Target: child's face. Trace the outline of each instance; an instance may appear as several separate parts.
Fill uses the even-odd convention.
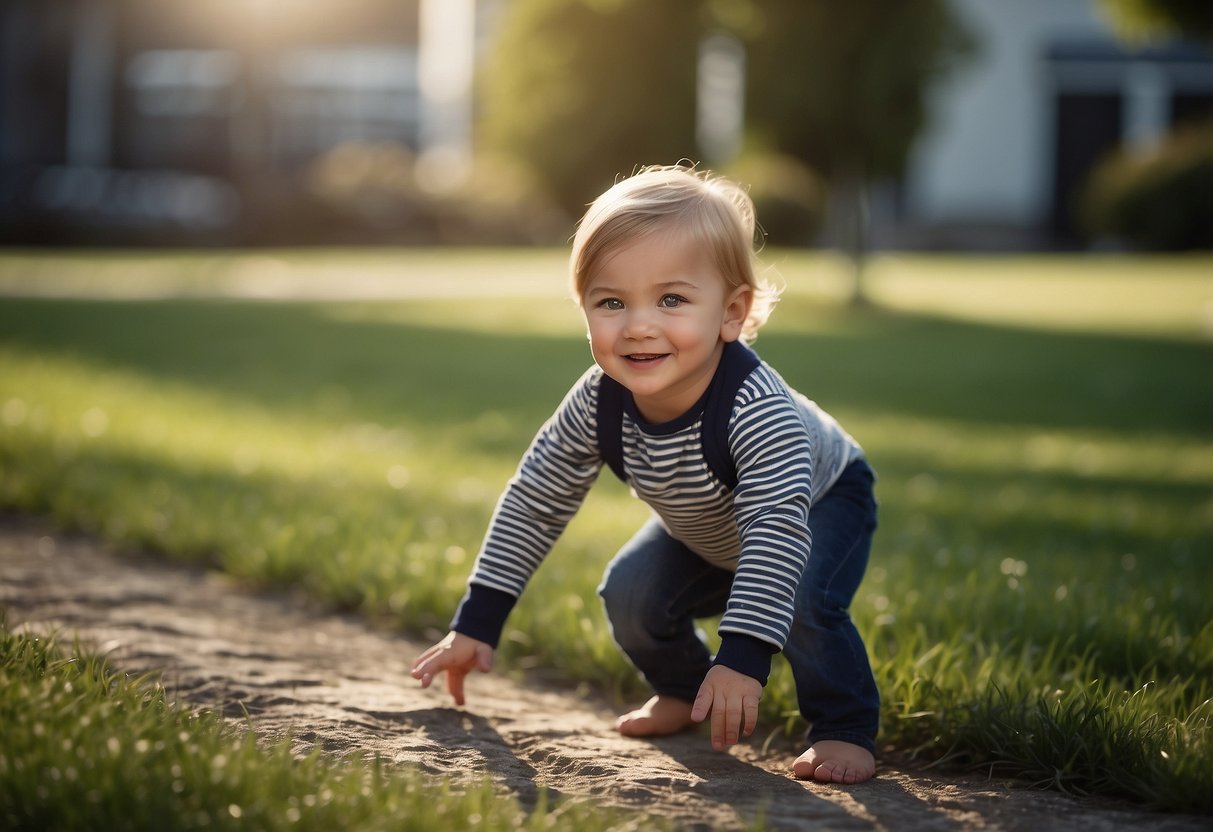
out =
[[[587,284],[582,299],[594,359],[604,372],[630,390],[642,415],[651,422],[665,422],[678,417],[691,408],[707,388],[719,362],[724,342],[738,339],[752,296],[747,285],[728,291],[725,280],[705,249],[686,235],[670,231],[658,231],[628,245],[608,257]]]

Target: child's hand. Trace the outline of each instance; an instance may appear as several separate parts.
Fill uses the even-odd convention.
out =
[[[750,736],[756,727],[762,685],[758,680],[722,665],[715,665],[707,673],[693,705],[691,719],[695,722],[702,722],[711,713],[711,732],[713,749],[719,751],[738,742],[741,735]]]
[[[463,688],[465,676],[474,669],[486,673],[491,670],[494,650],[490,645],[463,634],[452,631],[439,642],[422,653],[415,661],[410,674],[420,680],[422,688],[428,688],[437,674],[445,671],[447,675],[447,689],[454,699],[456,704],[462,706],[465,700]]]

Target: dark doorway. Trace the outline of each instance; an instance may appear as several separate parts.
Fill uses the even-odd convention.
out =
[[[1119,146],[1122,127],[1122,97],[1118,94],[1099,93],[1093,94],[1061,93],[1057,100],[1051,232],[1057,243],[1063,246],[1078,244],[1081,236],[1075,220],[1075,200],[1095,164],[1107,153]]]

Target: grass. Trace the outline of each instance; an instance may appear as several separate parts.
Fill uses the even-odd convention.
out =
[[[845,270],[825,256],[770,252],[789,288],[757,348],[791,382],[831,410],[864,445],[880,475],[881,525],[869,574],[852,610],[873,657],[884,698],[881,741],[921,759],[981,767],[1073,791],[1117,795],[1178,811],[1213,810],[1213,604],[1213,389],[1208,321],[1210,259],[881,257],[871,267],[872,309],[844,308]],[[358,608],[416,632],[442,632],[462,588],[493,504],[532,434],[589,361],[576,311],[561,299],[561,252],[271,252],[257,255],[159,254],[80,256],[16,253],[0,258],[0,287],[26,296],[0,299],[0,504],[177,558],[210,562],[256,583],[294,583],[344,608]],[[510,617],[501,666],[547,670],[633,698],[642,694],[607,634],[593,591],[605,563],[645,516],[642,508],[606,475]],[[778,660],[764,702],[767,730],[798,727],[790,675]],[[248,299],[270,283],[312,298],[291,302]],[[397,299],[341,299],[361,277]]]
[[[260,745],[252,733],[234,734],[219,717],[209,713],[193,714],[172,703],[157,683],[125,676],[95,654],[10,632],[0,620],[0,721],[6,728],[0,755],[0,826],[13,832],[56,830],[250,829],[265,830],[405,830],[435,832],[453,829],[517,830],[586,829],[597,831],[651,828],[652,820],[640,821],[582,803],[549,804],[543,792],[529,812],[511,797],[498,794],[488,780],[469,788],[453,789],[416,770],[359,757],[336,759],[317,750],[301,758],[293,755],[287,738]]]

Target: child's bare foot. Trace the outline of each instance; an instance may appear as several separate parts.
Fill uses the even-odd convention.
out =
[[[691,718],[692,704],[675,697],[655,695],[641,707],[620,716],[616,721],[616,728],[622,735],[635,737],[662,736],[677,733],[693,725]]]
[[[793,770],[796,777],[803,780],[814,779],[823,782],[854,784],[868,780],[875,775],[875,761],[873,755],[865,748],[848,742],[827,740],[817,742],[794,761]]]

